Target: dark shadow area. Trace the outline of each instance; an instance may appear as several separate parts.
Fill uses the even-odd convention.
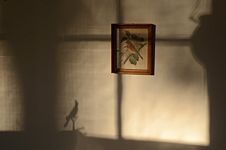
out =
[[[86,150],[92,149],[96,150],[101,147],[102,150],[114,150],[118,149],[129,150],[207,150],[207,147],[190,145],[182,144],[169,143],[163,142],[147,141],[139,140],[141,141],[133,140],[115,140],[99,138],[92,138],[90,137],[86,139],[88,144],[89,143],[91,144],[87,147],[83,149]],[[97,146],[97,149],[96,148]]]
[[[226,10],[225,8],[226,4],[226,0],[216,0],[218,1],[212,0],[212,15],[200,16],[200,26],[197,28],[192,37],[193,51],[194,55],[201,64],[205,67],[207,75],[208,91],[209,97],[210,133],[210,150],[221,150],[226,149],[226,129],[225,131],[226,124],[226,120],[225,116],[226,112],[226,67],[226,44],[225,46],[226,38]]]
[[[94,41],[111,41],[111,39],[110,35],[66,35],[68,36],[64,36],[63,39],[65,42],[69,42],[82,41],[89,41],[87,42]]]
[[[77,137],[83,136],[80,132],[74,131],[66,131],[62,132],[58,132],[53,134],[41,133],[38,137],[36,133],[30,133],[29,137],[28,134],[24,132],[0,132],[0,148],[4,150],[48,150],[46,149],[53,150],[72,150],[76,149],[77,139]],[[47,138],[52,138],[50,139]],[[34,140],[39,140],[37,141]]]
[[[181,144],[162,142],[149,141],[139,140],[140,141],[134,140],[125,140],[119,139],[117,140],[101,138],[88,137],[78,132],[64,131],[66,132],[60,132],[56,134],[54,134],[54,143],[49,143],[54,150],[115,150],[117,149],[122,150],[120,149],[127,150],[181,150],[207,150],[208,148],[204,146],[189,145],[185,144]],[[20,132],[1,132],[0,135],[1,145],[1,149],[8,150],[26,150],[27,148],[27,142],[22,139],[26,139],[26,135]],[[35,149],[42,148],[44,147],[34,147],[38,145],[32,145],[31,150]]]
[[[122,75],[118,75],[117,82],[117,131],[118,139],[122,139],[122,102],[123,90]]]
[[[122,75],[120,74],[118,74],[117,79],[117,106],[116,110],[117,108],[117,127],[116,125],[117,129],[117,135],[119,140],[123,139],[122,138],[122,133],[123,135],[122,130],[123,125],[122,122],[122,106],[123,90],[123,86]],[[121,7],[121,0],[116,0],[117,9],[116,12],[117,19],[117,23],[122,23],[123,20],[123,16],[121,12],[122,8]]]
[[[3,3],[3,17],[4,29],[6,37],[10,46],[11,54],[14,59],[14,63],[17,69],[16,71],[20,81],[23,99],[22,103],[24,107],[24,131],[12,133],[10,132],[0,133],[1,138],[5,138],[0,143],[1,145],[5,145],[1,149],[43,150],[55,150],[58,146],[58,139],[56,127],[56,114],[57,94],[59,89],[58,84],[57,77],[59,69],[57,59],[57,47],[60,41],[58,34],[61,29],[75,17],[74,13],[65,10],[59,0],[42,1],[38,0],[20,0],[16,1],[8,0]],[[79,5],[78,1],[70,3],[75,7]],[[62,138],[62,142],[66,142],[70,140]],[[72,136],[62,135],[68,138]],[[71,9],[70,11],[79,11]],[[74,140],[71,145],[75,144]]]

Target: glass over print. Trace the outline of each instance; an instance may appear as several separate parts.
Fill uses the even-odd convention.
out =
[[[141,74],[154,74],[154,46],[155,38],[154,40],[155,34],[155,26],[151,24],[126,24],[122,25],[116,24],[112,24],[112,72],[115,73]]]

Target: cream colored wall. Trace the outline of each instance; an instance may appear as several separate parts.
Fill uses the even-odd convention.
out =
[[[195,1],[180,0],[176,1],[160,0],[141,0],[137,1],[125,0],[121,2],[121,12],[120,16],[123,23],[153,23],[157,25],[156,60],[154,76],[130,75],[122,75],[122,137],[126,139],[157,141],[203,145],[208,145],[209,141],[208,128],[208,99],[205,70],[196,60],[193,56],[189,39],[198,24],[191,21],[189,17],[194,6]],[[74,105],[74,99],[79,100],[79,109],[77,127],[84,127],[84,131],[88,136],[114,139],[118,138],[117,131],[118,123],[117,119],[118,105],[117,106],[118,95],[117,74],[111,74],[111,58],[110,23],[117,23],[117,5],[115,1],[103,0],[101,2],[97,0],[89,1],[82,0],[78,1],[67,0],[62,2],[59,12],[61,20],[59,23],[59,30],[60,36],[66,41],[61,41],[58,46],[57,56],[59,71],[58,77],[59,93],[56,93],[58,99],[56,117],[58,129],[59,130],[71,130],[70,126],[65,129],[63,127],[65,117]],[[10,60],[11,57],[2,55],[0,58],[0,71],[1,79],[0,87],[1,91],[0,104],[2,108],[0,114],[5,121],[0,123],[0,130],[21,130],[23,127],[23,115],[20,90],[20,84],[17,80],[16,74]],[[207,12],[206,7],[202,7],[203,12]],[[1,49],[4,49],[4,44],[1,44]],[[184,38],[188,41],[179,40]],[[9,93],[9,89],[14,91]],[[11,116],[11,120],[7,119]]]
[[[123,23],[155,23],[157,26],[157,37],[167,41],[161,41],[156,43],[156,61],[155,76],[123,75],[122,80],[123,87],[122,92],[122,137],[128,139],[161,141],[202,145],[208,145],[209,140],[208,129],[208,100],[205,69],[196,61],[192,54],[189,38],[198,24],[193,22],[189,18],[196,1],[181,1],[173,2],[164,0],[158,1],[143,0],[138,1],[125,0],[121,2],[121,15]],[[117,75],[110,73],[110,40],[99,42],[97,38],[95,41],[95,35],[109,35],[110,31],[110,24],[117,22],[114,17],[116,13],[111,5],[104,5],[95,3],[89,4],[83,1],[85,10],[90,5],[91,9],[86,13],[81,12],[79,21],[66,30],[76,32],[65,32],[65,36],[73,34],[94,35],[93,41],[72,41],[63,43],[59,53],[62,64],[62,74],[60,79],[62,87],[61,98],[63,102],[59,102],[60,111],[59,126],[63,124],[63,116],[70,110],[74,98],[78,99],[81,105],[80,106],[78,126],[85,126],[84,130],[89,136],[111,138],[117,138]],[[203,12],[208,12],[208,7],[201,6]],[[180,39],[188,38],[188,42],[181,42]],[[178,41],[169,42],[172,39],[178,39]],[[80,26],[81,21],[87,22]],[[94,18],[95,11],[99,12]],[[112,16],[112,20],[108,18]],[[88,17],[91,20],[87,21]]]
[[[16,69],[14,64],[13,61],[13,57],[9,52],[9,46],[7,42],[7,41],[2,40],[4,41],[0,41],[0,109],[0,114],[1,118],[0,125],[0,131],[11,131],[11,130],[15,131],[23,130],[23,109],[22,98],[20,82],[16,73]]]

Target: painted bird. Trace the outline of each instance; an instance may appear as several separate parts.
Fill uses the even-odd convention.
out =
[[[126,42],[126,46],[132,53],[137,54],[138,54],[141,59],[143,59],[143,57],[141,55],[137,50],[134,45],[130,40],[127,40]]]

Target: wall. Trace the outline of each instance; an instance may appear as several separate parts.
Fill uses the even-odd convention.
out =
[[[223,93],[212,93],[212,88],[217,87],[223,77],[219,76],[219,81],[212,81],[214,86],[210,89],[210,80],[217,76],[216,74],[208,74],[208,64],[199,57],[206,54],[201,50],[207,48],[203,46],[204,41],[198,41],[204,37],[206,30],[199,32],[200,24],[189,19],[191,13],[195,18],[205,14],[210,14],[210,1],[202,1],[196,10],[196,2],[182,0],[173,2],[165,0],[157,1],[152,1],[143,0],[138,2],[126,0],[122,1],[74,1],[70,0],[49,2],[35,1],[31,2],[24,0],[20,2],[14,2],[9,0],[1,3],[2,20],[1,31],[7,34],[2,34],[1,47],[1,96],[1,115],[4,121],[0,125],[0,131],[21,131],[25,132],[24,142],[29,141],[28,147],[45,147],[48,142],[48,149],[52,149],[54,140],[47,140],[51,137],[55,137],[56,132],[64,130],[71,130],[71,127],[63,128],[65,117],[74,105],[74,99],[79,100],[79,109],[77,127],[84,127],[85,136],[78,136],[77,143],[68,148],[87,149],[94,146],[98,149],[115,148],[129,148],[128,145],[133,145],[134,150],[139,147],[146,149],[152,147],[156,149],[175,148],[177,144],[169,145],[165,143],[175,143],[205,146],[209,144],[209,123],[212,124],[214,116],[219,114],[212,113],[209,121],[209,104],[208,99],[219,95],[223,99]],[[118,22],[127,23],[156,23],[157,29],[155,76],[122,75],[110,74],[110,24]],[[69,134],[60,135],[62,143],[75,138]],[[214,135],[217,125],[214,125],[210,133]],[[198,148],[186,145],[187,150]],[[215,112],[217,108],[222,103],[216,103]],[[214,9],[222,5],[213,5]],[[224,137],[217,138],[220,142]],[[213,145],[220,145],[213,141]],[[217,70],[220,75],[223,71]],[[223,66],[223,60],[219,63]]]
[[[104,0],[102,3],[81,1],[79,15],[73,23],[65,28],[64,37],[66,42],[62,43],[59,52],[63,70],[60,78],[62,90],[60,99],[66,100],[68,102],[63,104],[59,102],[60,107],[59,128],[64,122],[64,116],[70,108],[75,98],[79,100],[80,104],[79,126],[84,126],[84,130],[89,136],[111,138],[116,139],[121,136],[126,139],[160,141],[204,145],[208,145],[208,101],[205,68],[196,61],[191,51],[190,37],[198,24],[189,19],[196,1],[182,1],[178,2],[160,1],[142,1],[138,2],[130,1],[121,1],[120,6],[116,3],[106,5]],[[128,23],[155,23],[157,27],[156,60],[156,69],[155,76],[146,76],[124,75],[120,78],[116,75],[110,73],[110,64],[110,24],[118,21]],[[196,14],[204,13],[208,13],[209,7],[200,6],[201,12]],[[121,122],[117,115],[119,107],[118,100],[121,104]],[[121,92],[121,96],[117,96],[117,92]],[[121,79],[121,83],[117,82]]]

